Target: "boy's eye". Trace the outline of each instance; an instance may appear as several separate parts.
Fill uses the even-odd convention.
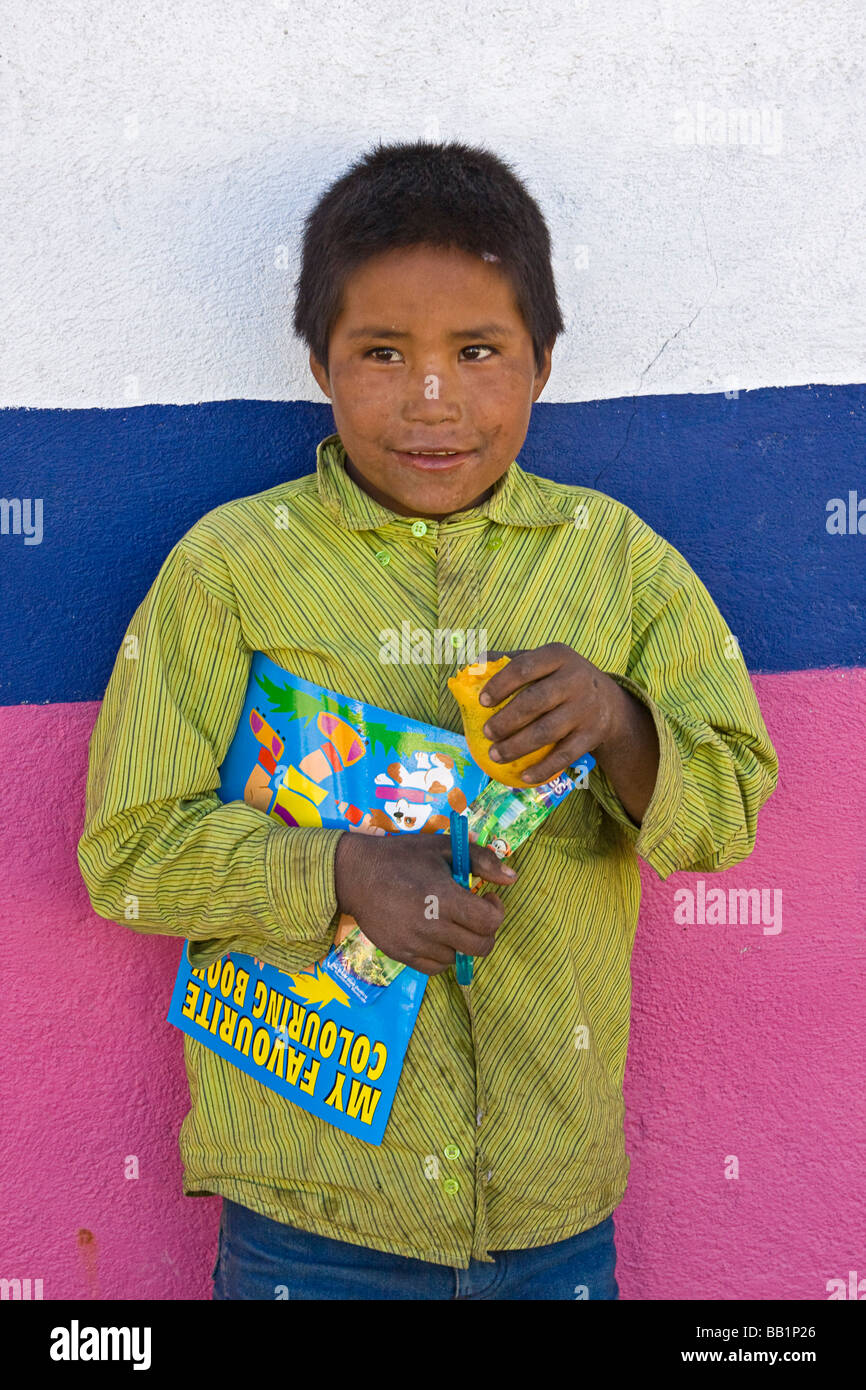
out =
[[[498,350],[489,345],[478,344],[480,345],[470,345],[462,349],[463,352],[469,352],[474,353],[479,351],[483,351],[496,354]],[[378,347],[368,350],[365,356],[370,357],[375,354],[384,353],[393,353],[400,350],[389,347]],[[472,361],[487,360],[483,358],[471,358]],[[384,360],[378,357],[374,360]]]

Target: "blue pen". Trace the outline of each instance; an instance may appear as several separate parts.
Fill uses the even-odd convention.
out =
[[[450,831],[452,847],[452,875],[456,882],[465,888],[470,888],[470,868],[469,833],[468,819],[461,814],[451,811],[450,816]],[[455,962],[458,984],[467,985],[471,983],[473,968],[473,958],[469,955],[457,952]]]

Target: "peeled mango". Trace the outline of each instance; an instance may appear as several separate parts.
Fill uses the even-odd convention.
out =
[[[486,683],[511,660],[509,656],[503,656],[497,660],[465,666],[453,677],[448,678],[447,683],[459,706],[463,722],[464,732],[470,752],[475,762],[495,780],[508,786],[524,790],[534,784],[521,780],[520,773],[526,768],[541,761],[555,746],[554,742],[508,762],[496,762],[490,759],[489,752],[496,740],[488,738],[483,732],[484,723],[516,696],[517,690],[496,706],[481,706],[479,696]]]

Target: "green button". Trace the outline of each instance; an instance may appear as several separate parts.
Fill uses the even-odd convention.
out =
[[[456,1144],[447,1144],[443,1151],[446,1158],[453,1160],[458,1158],[461,1156],[461,1152],[459,1148]]]
[[[495,550],[501,547],[502,543],[502,538],[499,536],[493,536],[488,543],[488,548]]]
[[[459,1183],[456,1179],[450,1178],[443,1183],[443,1187],[446,1192],[450,1194],[456,1193],[459,1189]]]
[[[423,520],[417,520],[412,525],[411,530],[414,535],[420,537],[426,534],[428,528],[426,524]]]
[[[451,632],[451,644],[456,647],[463,645],[463,635],[462,631]]]
[[[380,552],[376,552],[375,557],[382,565],[387,565],[390,561],[390,557],[387,551],[383,550],[378,551]]]

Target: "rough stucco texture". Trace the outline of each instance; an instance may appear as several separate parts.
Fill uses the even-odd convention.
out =
[[[433,138],[482,143],[514,163],[548,218],[567,334],[558,345],[546,401],[862,380],[866,321],[860,311],[865,7],[850,0],[733,0],[547,1],[541,6],[451,0],[428,6],[342,0],[310,10],[289,0],[239,7],[228,0],[189,6],[154,0],[146,6],[55,0],[34,24],[26,0],[6,0],[0,80],[0,153],[4,161],[3,248],[9,268],[0,281],[3,405],[97,407],[229,399],[307,399],[310,389],[305,349],[290,334],[290,305],[302,219],[323,188],[376,141]]]

